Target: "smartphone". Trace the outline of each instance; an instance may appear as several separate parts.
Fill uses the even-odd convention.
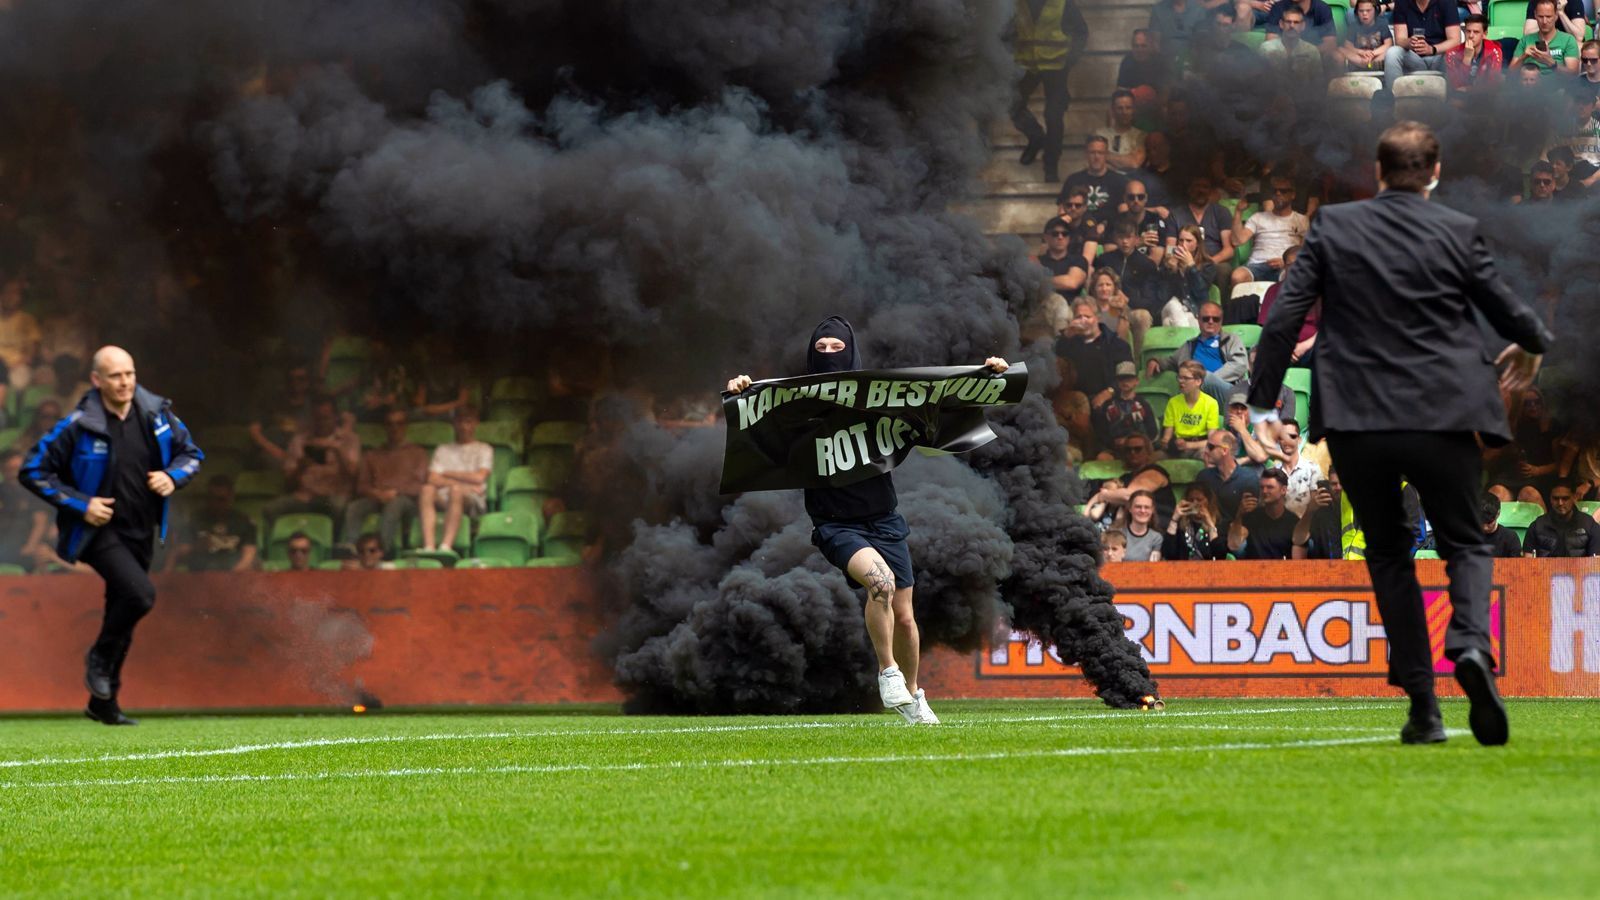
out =
[[[1316,485],[1319,490],[1331,492],[1331,481],[1324,479],[1316,482]]]
[[[1547,41],[1542,38],[1535,43],[1535,48],[1542,52],[1549,52],[1549,45]]]

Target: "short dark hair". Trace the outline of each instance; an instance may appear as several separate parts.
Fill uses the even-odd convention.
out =
[[[457,420],[468,418],[476,420],[481,420],[480,412],[477,406],[470,404],[466,404],[457,408],[453,418]]]
[[[1212,10],[1214,15],[1221,15],[1231,21],[1236,19],[1236,14],[1232,4],[1225,3]]]
[[[292,543],[302,539],[309,543],[315,543],[307,533],[303,531],[296,531],[289,536],[285,544]]]
[[[1060,195],[1060,199],[1069,199],[1073,197],[1082,197],[1087,201],[1088,193],[1086,188],[1079,186],[1072,186],[1064,189]]]
[[[1042,230],[1045,234],[1057,227],[1070,230],[1071,226],[1065,219],[1059,216],[1055,216],[1048,220]]]
[[[1286,426],[1293,426],[1296,430],[1297,433],[1301,433],[1303,430],[1299,422],[1293,418],[1284,418],[1280,424]]]
[[[1541,68],[1535,63],[1527,60],[1521,67],[1521,71],[1532,71],[1542,73]]]
[[[1282,18],[1291,15],[1298,15],[1302,21],[1305,19],[1305,14],[1296,6],[1291,3],[1284,8],[1280,15],[1280,23]]]
[[[1382,179],[1390,189],[1421,192],[1432,179],[1435,168],[1439,161],[1440,149],[1439,141],[1431,128],[1420,122],[1407,120],[1398,122],[1384,131],[1380,137],[1377,152],[1377,159]]]
[[[1462,23],[1463,27],[1470,24],[1477,24],[1483,26],[1486,30],[1488,26],[1488,18],[1484,15],[1475,13],[1467,16]],[[1366,0],[1366,2],[1373,2],[1373,0]]]
[[[1575,163],[1576,159],[1574,152],[1570,146],[1563,144],[1552,147],[1546,154],[1547,158],[1551,163],[1562,162],[1570,168]]]
[[[377,543],[381,548],[382,540],[380,533],[369,531],[361,534],[355,542],[357,547],[370,543]]]
[[[1480,523],[1486,525],[1497,520],[1501,510],[1502,502],[1498,496],[1491,492],[1485,491],[1480,498]]]
[[[1261,481],[1272,480],[1279,482],[1283,487],[1287,488],[1288,484],[1288,476],[1280,469],[1275,468],[1266,470],[1261,473]]]
[[[1553,12],[1559,8],[1556,0],[1535,0],[1533,7],[1536,13],[1539,6],[1550,5]]]
[[[1125,88],[1117,88],[1111,96],[1111,100],[1113,103],[1117,100],[1123,98],[1134,99],[1134,95],[1132,91]]]
[[[1554,169],[1550,162],[1542,160],[1534,162],[1530,168],[1530,175],[1543,174],[1554,175]]]
[[[1086,149],[1097,143],[1106,145],[1109,150],[1109,140],[1103,136],[1099,135],[1090,135],[1085,141],[1084,145]]]
[[[1111,237],[1114,239],[1119,239],[1123,237],[1134,236],[1138,235],[1138,226],[1130,219],[1126,217],[1116,220],[1111,229]]]
[[[1361,5],[1366,4],[1372,5],[1376,8],[1377,4],[1377,0],[1356,0],[1352,7],[1358,9]]]

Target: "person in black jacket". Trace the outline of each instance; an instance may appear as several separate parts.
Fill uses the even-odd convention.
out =
[[[804,505],[814,524],[812,539],[825,558],[868,591],[864,617],[868,634],[878,659],[880,696],[886,708],[895,710],[911,725],[939,723],[918,683],[920,639],[913,608],[914,572],[907,542],[909,527],[897,510],[897,497],[891,473],[885,472],[844,487],[806,488]],[[847,372],[863,368],[857,340],[849,321],[833,315],[816,326],[807,350],[808,374]],[[739,375],[727,382],[726,390],[737,394],[753,384],[749,375]],[[1009,367],[1006,360],[993,356],[984,362],[994,372],[1003,372]]]
[[[1071,388],[1083,392],[1089,400],[1091,408],[1098,408],[1114,396],[1117,365],[1133,361],[1130,345],[1099,321],[1098,309],[1094,301],[1080,298],[1072,303],[1070,323],[1054,345],[1056,355],[1070,362],[1077,377]]]
[[[1264,327],[1249,398],[1253,418],[1274,430],[1274,406],[1303,319],[1320,297],[1322,303],[1309,416],[1311,439],[1326,437],[1344,489],[1365,532],[1367,564],[1389,643],[1389,683],[1408,692],[1412,710],[1400,738],[1407,743],[1434,743],[1446,738],[1434,693],[1434,670],[1423,602],[1412,559],[1412,540],[1402,504],[1402,479],[1415,486],[1434,528],[1440,555],[1447,560],[1453,609],[1444,651],[1471,703],[1470,725],[1483,745],[1504,744],[1510,730],[1494,681],[1488,610],[1493,561],[1480,521],[1481,456],[1477,439],[1494,446],[1511,439],[1499,390],[1521,390],[1530,385],[1552,336],[1541,319],[1502,282],[1477,220],[1427,200],[1440,175],[1438,139],[1426,125],[1404,120],[1383,131],[1377,150],[1377,174],[1383,191],[1373,200],[1321,207]]]
[[[133,358],[123,349],[108,345],[95,353],[91,378],[93,386],[74,410],[33,446],[23,467],[21,479],[29,489],[56,508],[59,532],[58,555],[67,562],[84,561],[106,581],[105,610],[101,632],[87,654],[85,682],[90,694],[84,715],[108,725],[138,724],[123,715],[116,700],[135,625],[155,604],[155,589],[148,576],[156,536],[165,539],[169,496],[195,478],[204,457],[167,400],[137,385]]]

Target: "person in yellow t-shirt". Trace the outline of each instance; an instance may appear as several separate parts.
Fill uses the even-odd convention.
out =
[[[1209,433],[1219,427],[1220,411],[1216,400],[1200,391],[1207,373],[1200,363],[1190,360],[1179,365],[1177,377],[1180,394],[1169,399],[1165,408],[1163,420],[1164,429],[1161,440],[1163,446],[1171,445],[1175,452],[1187,457],[1197,458],[1205,447]]]

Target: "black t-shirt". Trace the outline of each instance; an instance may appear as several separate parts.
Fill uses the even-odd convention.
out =
[[[1149,60],[1142,62],[1134,58],[1131,53],[1123,58],[1119,67],[1117,86],[1130,89],[1142,86],[1148,86],[1159,89],[1165,86],[1169,79],[1168,61],[1161,55],[1153,55]]]
[[[883,473],[868,480],[844,487],[805,489],[804,494],[806,511],[814,521],[857,521],[887,514],[897,509],[897,496],[890,473]]]
[[[257,539],[256,529],[249,517],[236,510],[230,510],[222,515],[213,515],[203,510],[194,517],[186,541],[194,548],[184,561],[192,571],[230,571],[239,561],[244,547],[254,544]]]
[[[1069,360],[1075,369],[1076,377],[1075,389],[1082,392],[1092,400],[1099,393],[1115,384],[1115,367],[1119,362],[1132,362],[1131,350],[1128,344],[1110,332],[1104,325],[1099,324],[1100,333],[1095,341],[1087,341],[1080,336],[1064,336],[1057,339],[1055,346],[1056,355]]]
[[[1165,298],[1159,297],[1159,274],[1154,263],[1136,249],[1133,254],[1123,255],[1118,248],[1097,257],[1097,268],[1109,268],[1118,274],[1123,292],[1128,296],[1131,308],[1149,311],[1158,322],[1162,308],[1165,304]]]
[[[1103,209],[1108,213],[1114,212],[1125,192],[1127,177],[1108,168],[1106,172],[1100,175],[1094,175],[1085,170],[1074,172],[1067,177],[1058,196],[1058,203],[1064,202],[1068,190],[1074,188],[1083,188],[1087,193],[1087,208],[1090,214],[1099,212]]]
[[[1431,0],[1426,10],[1419,9],[1415,0],[1396,0],[1392,14],[1392,24],[1405,25],[1408,31],[1408,44],[1410,35],[1422,34],[1430,45],[1437,45],[1447,39],[1447,26],[1460,26],[1460,19],[1456,3],[1451,0]]]
[[[1342,529],[1338,504],[1315,511],[1312,515],[1312,522],[1306,551],[1308,559],[1341,559],[1343,550],[1341,541]]]
[[[1048,253],[1040,255],[1038,259],[1041,265],[1051,272],[1052,276],[1063,276],[1068,274],[1074,269],[1087,273],[1086,263],[1082,255],[1081,246],[1075,254],[1072,250],[1069,237],[1069,249],[1066,255],[1060,259],[1053,258]]]
[[[160,469],[159,454],[142,412],[135,406],[127,416],[120,419],[107,411],[107,429],[113,468],[97,495],[114,499],[112,519],[108,527],[119,536],[131,541],[151,541],[160,518],[162,498],[148,487],[148,473]]]
[[[1299,520],[1295,514],[1286,509],[1281,517],[1273,519],[1268,516],[1264,508],[1258,508],[1254,511],[1243,515],[1242,523],[1248,533],[1245,545],[1237,557],[1242,559],[1266,560],[1291,558],[1292,548],[1292,533]]]
[[[1511,528],[1499,527],[1489,536],[1492,558],[1520,558],[1523,552],[1520,540],[1517,535]]]

